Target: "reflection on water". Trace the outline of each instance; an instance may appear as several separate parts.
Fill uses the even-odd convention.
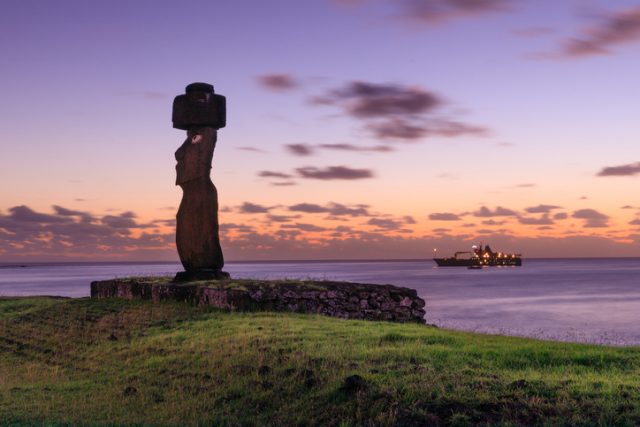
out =
[[[550,339],[622,345],[640,345],[640,279],[640,259],[574,259],[570,260],[525,260],[523,267],[489,268],[481,270],[468,270],[464,268],[435,268],[432,261],[376,262],[320,262],[228,263],[226,270],[236,277],[265,279],[276,278],[307,278],[341,280],[400,285],[413,288],[427,301],[427,322],[443,327],[473,331],[528,336]],[[90,281],[136,275],[172,275],[181,268],[178,263],[133,264],[77,264],[31,265],[26,268],[14,267],[0,268],[0,295],[59,295],[77,297],[88,296]]]

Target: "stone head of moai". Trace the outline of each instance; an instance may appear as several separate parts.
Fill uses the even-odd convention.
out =
[[[213,85],[205,83],[192,83],[186,87],[185,94],[176,96],[173,103],[172,120],[174,128],[187,131],[187,138],[175,153],[176,164],[176,184],[182,188],[183,195],[176,219],[176,246],[185,271],[176,275],[177,281],[216,279],[228,277],[228,274],[222,271],[224,261],[219,239],[218,210],[218,197],[217,190],[210,178],[213,155],[217,139],[217,130],[226,126],[226,97],[214,93]]]

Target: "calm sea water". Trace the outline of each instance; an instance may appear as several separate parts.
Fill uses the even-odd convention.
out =
[[[548,339],[616,345],[640,345],[640,259],[585,259],[525,260],[523,267],[491,268],[473,271],[462,268],[437,268],[432,261],[292,262],[228,263],[225,269],[235,277],[266,279],[275,278],[314,278],[398,285],[413,288],[427,301],[427,322],[446,328],[491,333],[526,336]],[[88,297],[90,281],[136,275],[160,275],[173,274],[181,269],[178,263],[114,263],[110,264],[43,264],[24,267],[0,265],[0,296],[29,295],[55,295],[75,297]]]

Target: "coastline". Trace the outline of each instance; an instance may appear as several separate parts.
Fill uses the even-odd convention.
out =
[[[462,269],[438,269],[432,261],[375,262],[259,263],[228,263],[229,271],[234,278],[265,280],[289,279],[300,280],[327,280],[396,285],[417,290],[419,296],[427,302],[427,322],[450,329],[533,337],[539,339],[587,342],[608,345],[640,345],[640,333],[636,326],[637,313],[640,309],[640,289],[635,285],[640,271],[640,261],[625,259],[621,260],[601,259],[594,262],[590,260],[569,261],[565,260],[544,261],[536,260],[525,261],[522,267],[494,268],[477,271]],[[55,295],[75,297],[89,296],[90,281],[142,275],[159,276],[173,274],[181,268],[178,263],[135,264],[102,263],[100,264],[34,266],[30,268],[0,269],[0,295]]]

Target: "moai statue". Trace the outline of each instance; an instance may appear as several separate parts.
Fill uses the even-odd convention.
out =
[[[226,97],[214,93],[213,85],[203,83],[192,83],[186,87],[186,94],[179,95],[174,99],[172,117],[173,127],[187,131],[187,138],[176,152],[176,184],[182,188],[183,195],[177,215],[176,242],[178,253],[185,271],[177,273],[175,281],[184,281],[229,278],[228,273],[222,271],[224,260],[219,238],[218,209],[217,191],[210,178],[213,155],[217,139],[217,130],[224,127],[226,123]]]

